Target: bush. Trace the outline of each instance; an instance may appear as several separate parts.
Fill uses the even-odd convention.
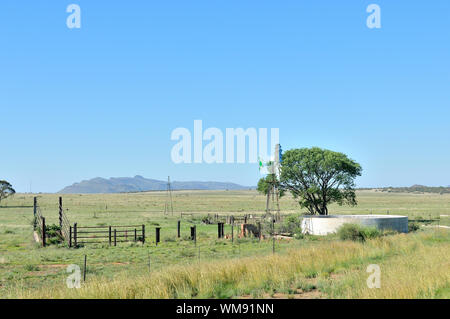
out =
[[[361,231],[361,227],[359,225],[355,224],[345,224],[339,228],[337,232],[338,235],[341,240],[364,241],[364,237]]]
[[[338,229],[337,233],[340,239],[345,240],[359,241],[363,242],[368,239],[371,239],[382,236],[382,232],[376,228],[372,227],[364,227],[360,225],[356,224],[345,224]]]
[[[290,215],[286,217],[286,218],[283,222],[283,223],[279,228],[279,232],[284,233],[288,233],[292,235],[299,234],[301,234],[301,220],[299,215]]]
[[[364,239],[364,240],[368,239],[372,239],[378,237],[380,237],[382,234],[382,232],[376,228],[374,227],[363,227],[361,231],[362,231]]]
[[[414,222],[410,223],[408,225],[408,232],[414,232],[420,229],[420,225],[418,223]]]
[[[57,225],[53,224],[52,225],[46,226],[46,235],[48,244],[58,244],[64,241],[61,235],[61,227]]]
[[[299,232],[300,233],[295,233],[294,236],[294,238],[300,240],[300,239],[304,239],[305,237],[305,235],[303,233]]]
[[[26,271],[38,271],[39,269],[39,267],[35,265],[31,264],[26,264],[24,267]]]

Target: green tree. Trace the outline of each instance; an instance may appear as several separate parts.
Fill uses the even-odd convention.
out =
[[[4,180],[0,180],[0,202],[10,196],[16,193],[15,192],[15,191],[10,183]]]
[[[284,190],[279,186],[281,186],[275,175],[276,174],[269,174],[265,177],[261,178],[258,182],[257,187],[257,191],[264,195],[267,195],[270,188],[274,186],[278,187],[279,191],[279,197],[282,197],[284,194]]]
[[[353,206],[357,204],[356,199],[354,179],[361,174],[362,169],[360,165],[354,161],[348,158],[345,154],[315,147],[309,148],[293,149],[285,152],[282,157],[281,176],[280,180],[282,188],[290,191],[297,200],[302,208],[307,208],[310,214],[328,215],[328,205],[335,202],[340,205],[347,204]]]

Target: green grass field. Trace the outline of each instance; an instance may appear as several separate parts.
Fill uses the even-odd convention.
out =
[[[276,254],[272,257],[272,241],[246,238],[236,239],[232,244],[230,239],[217,239],[217,226],[202,224],[201,217],[209,213],[231,214],[262,213],[265,207],[265,198],[254,191],[175,191],[174,196],[174,216],[163,215],[166,192],[154,192],[130,194],[63,195],[63,204],[70,222],[83,226],[146,224],[147,243],[120,243],[116,248],[105,245],[88,245],[74,250],[61,246],[40,247],[32,238],[33,194],[18,194],[0,204],[0,298],[27,297],[31,298],[48,297],[138,298],[217,297],[356,298],[418,298],[449,297],[449,233],[448,229],[426,228],[413,234],[388,236],[365,244],[340,241],[336,236],[318,237],[307,236],[302,239],[276,240]],[[412,219],[440,219],[433,224],[449,225],[450,205],[450,194],[404,194],[369,191],[358,191],[358,207],[330,206],[330,214],[396,214],[407,215]],[[374,290],[365,288],[365,265],[374,262],[384,265],[385,273],[390,279],[388,287]],[[81,289],[66,289],[66,269],[69,264],[78,264],[81,268],[85,254],[88,262],[87,280]],[[38,194],[38,200],[42,213],[49,224],[58,223],[58,194]],[[287,195],[280,203],[283,214],[301,213],[294,199]],[[176,224],[181,212],[193,213],[195,217],[182,219],[182,239],[176,239]],[[188,239],[189,227],[197,224],[197,245]],[[154,240],[155,226],[161,227],[162,242],[156,247]],[[225,233],[230,234],[231,226],[225,225]],[[161,288],[158,290],[151,289],[142,283]],[[167,278],[174,278],[171,284]],[[420,280],[412,281],[419,275]]]

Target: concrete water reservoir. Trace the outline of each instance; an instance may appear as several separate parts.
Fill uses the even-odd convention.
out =
[[[408,216],[392,215],[323,215],[319,216],[305,216],[301,222],[302,232],[314,235],[325,235],[337,232],[338,228],[346,223],[357,224],[370,227],[375,227],[381,230],[392,230],[404,233],[408,232]]]

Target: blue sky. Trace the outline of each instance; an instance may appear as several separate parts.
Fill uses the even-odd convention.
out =
[[[197,1],[42,1],[2,0],[0,4],[0,103],[2,130],[1,178],[8,179],[21,192],[33,191],[54,192],[74,182],[99,176],[104,177],[141,175],[154,179],[197,180],[230,181],[254,186],[260,176],[256,164],[173,164],[169,153],[175,142],[170,140],[171,131],[179,126],[193,130],[193,120],[202,119],[204,128],[279,128],[282,149],[317,146],[346,153],[363,166],[363,174],[357,181],[358,186],[450,185],[450,80],[450,0],[422,1],[252,1]],[[73,2],[81,7],[81,29],[68,29],[66,7]],[[381,7],[381,29],[368,29],[366,7],[373,2]]]

